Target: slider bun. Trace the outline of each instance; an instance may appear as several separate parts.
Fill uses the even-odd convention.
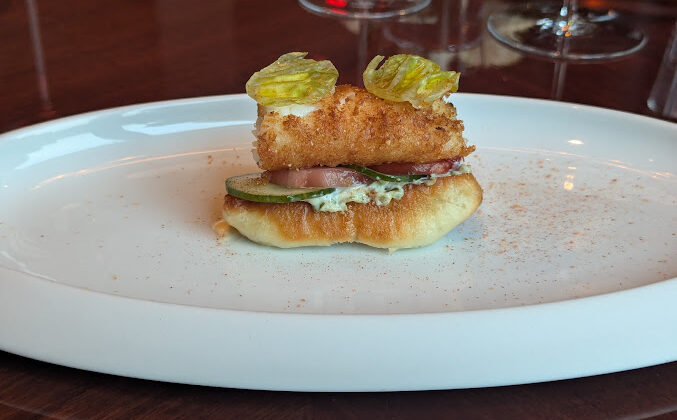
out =
[[[378,206],[373,203],[363,204],[351,202],[347,204],[348,209],[343,212],[328,212],[314,211],[310,204],[303,202],[277,204],[253,202],[226,195],[223,210],[223,219],[248,239],[261,244],[283,248],[310,246],[328,246],[336,243],[351,242],[362,243],[373,247],[394,249],[420,247],[433,243],[471,215],[482,201],[482,190],[471,173],[439,178],[433,186],[411,185],[405,187],[405,195],[399,200],[392,200],[387,206]]]

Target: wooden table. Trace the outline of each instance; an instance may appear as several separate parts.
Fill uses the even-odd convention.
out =
[[[590,64],[568,64],[560,95],[553,88],[554,63],[525,56],[498,45],[483,30],[487,14],[501,5],[502,1],[472,1],[462,14],[459,1],[437,2],[421,16],[434,19],[427,26],[415,25],[416,16],[400,21],[359,23],[311,15],[291,0],[277,2],[164,0],[160,1],[112,0],[1,0],[0,13],[0,132],[63,116],[121,105],[177,98],[242,92],[249,76],[285,51],[309,50],[314,57],[330,58],[340,71],[339,83],[357,83],[365,61],[377,53],[387,55],[406,50],[432,55],[463,72],[460,91],[558,99],[653,116],[646,103],[677,15],[677,5],[672,1],[590,0],[581,4],[599,8],[613,7],[649,36],[648,44],[639,52],[623,60]],[[594,377],[547,383],[483,389],[419,392],[343,394],[286,393],[209,388],[130,379],[60,367],[0,352],[0,418],[119,418],[142,417],[179,418],[358,418],[381,419],[412,418],[566,418],[577,419],[677,417],[677,363]],[[444,30],[436,18],[444,10],[453,23]],[[448,45],[464,44],[460,53],[449,52]],[[464,25],[453,24],[463,18]]]

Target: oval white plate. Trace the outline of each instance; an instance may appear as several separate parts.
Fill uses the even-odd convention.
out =
[[[628,369],[677,360],[677,261],[677,125],[643,117],[585,106],[515,98],[460,94],[453,99],[477,152],[468,160],[486,193],[481,210],[436,244],[420,249],[389,253],[357,245],[285,250],[256,246],[234,232],[219,241],[210,228],[219,215],[226,176],[256,170],[250,153],[255,105],[244,95],[190,99],[126,107],[67,118],[0,135],[0,349],[38,359],[90,370],[150,379],[243,388],[322,391],[403,390],[491,386],[561,379]]]

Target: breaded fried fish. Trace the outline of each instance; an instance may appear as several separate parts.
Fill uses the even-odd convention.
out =
[[[272,170],[321,166],[333,167],[347,163],[368,166],[394,162],[422,163],[467,156],[475,149],[466,145],[463,136],[463,122],[457,119],[455,108],[440,98],[428,107],[417,109],[407,102],[394,102],[381,99],[365,90],[349,85],[336,86],[334,92],[312,105],[284,107],[280,110],[259,105],[255,134],[257,138],[256,147],[260,167],[265,170]]]

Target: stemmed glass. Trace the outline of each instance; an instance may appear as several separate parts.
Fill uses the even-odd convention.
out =
[[[488,30],[496,39],[508,46],[524,52],[541,56],[569,61],[582,61],[605,60],[624,56],[640,50],[647,42],[646,37],[639,31],[624,24],[615,11],[596,12],[579,8],[577,0],[565,0],[559,5],[540,5],[532,3],[518,5],[492,14],[487,21]]]
[[[37,5],[35,0],[26,0],[30,38],[31,40],[37,80],[38,90],[41,102],[41,110],[38,117],[42,120],[50,119],[57,117],[51,100],[43,49]]]
[[[418,12],[429,5],[431,0],[299,0],[299,3],[305,8],[316,13],[339,17],[357,19],[378,19],[402,16]]]
[[[431,0],[297,0],[301,6],[312,13],[327,17],[352,19],[358,22],[359,29],[357,51],[357,66],[356,85],[362,85],[362,73],[368,62],[367,51],[368,47],[369,21],[400,17],[416,13],[430,6]]]

